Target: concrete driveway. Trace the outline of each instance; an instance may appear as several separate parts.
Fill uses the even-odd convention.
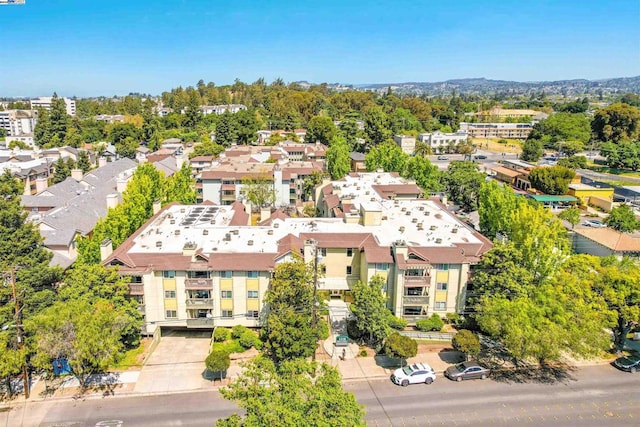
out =
[[[153,393],[170,392],[208,388],[212,385],[210,381],[204,378],[205,366],[204,361],[210,350],[211,331],[172,331],[164,334],[158,345],[142,369],[134,389],[135,392],[146,393]]]

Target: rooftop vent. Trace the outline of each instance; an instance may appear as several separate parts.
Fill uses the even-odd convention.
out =
[[[181,208],[180,211],[180,213],[185,213],[186,209],[185,211],[185,208]]]
[[[208,235],[208,230],[206,229],[203,230],[203,235]]]
[[[417,218],[412,218],[412,222],[411,220],[412,223],[417,223]]]
[[[253,246],[254,242],[253,240],[248,240],[248,246]]]
[[[237,230],[232,230],[231,233],[235,235],[238,235],[239,234],[239,230],[235,229]]]
[[[458,232],[458,228],[453,228],[452,231],[452,233],[457,233]]]
[[[170,224],[175,224],[175,219],[171,219],[170,222]]]
[[[420,206],[419,209],[419,211],[424,211],[424,206]]]
[[[437,226],[433,225],[431,225],[430,228],[430,230],[436,230]]]
[[[404,212],[408,209],[406,207],[402,207],[401,210],[403,212]]]
[[[425,211],[424,215],[426,216],[430,216],[430,211]]]
[[[156,241],[156,247],[162,247],[162,241]]]
[[[231,235],[230,233],[226,233],[224,239],[223,237],[223,241],[230,241],[231,239]]]
[[[410,211],[406,211],[406,214],[404,215],[409,216],[411,215],[411,212]]]
[[[174,233],[176,236],[179,235],[180,235],[180,229],[176,229]]]
[[[273,235],[273,230],[271,229],[267,231],[268,235]]]
[[[436,238],[435,243],[438,244],[442,243],[442,239],[440,238]]]
[[[273,226],[275,228],[279,228],[279,223],[274,223]]]
[[[399,230],[400,232],[404,232],[405,231],[405,227],[404,226],[400,226]]]

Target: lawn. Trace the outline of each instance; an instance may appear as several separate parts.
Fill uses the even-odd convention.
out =
[[[513,139],[506,139],[506,144],[500,143],[497,141],[501,141],[504,139],[494,139],[476,138],[472,139],[472,143],[477,146],[478,149],[486,150],[494,152],[519,153],[522,151],[521,146],[522,141]]]
[[[608,166],[592,164],[588,164],[587,169],[594,171],[594,172],[605,173],[616,175],[640,178],[640,171],[633,171],[626,169],[621,169],[608,167]]]
[[[128,350],[119,362],[110,368],[114,370],[119,370],[138,369],[142,367],[149,354],[150,348],[153,340],[149,338],[143,338],[138,347]]]

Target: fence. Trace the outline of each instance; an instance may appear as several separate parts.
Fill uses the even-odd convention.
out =
[[[449,341],[453,338],[453,333],[430,332],[414,331],[398,331],[401,335],[416,339],[425,339]]]

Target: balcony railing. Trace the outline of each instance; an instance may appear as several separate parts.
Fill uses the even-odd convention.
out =
[[[403,296],[403,303],[406,305],[424,305],[429,304],[429,296]]]
[[[187,319],[187,327],[190,328],[212,328],[213,326],[213,319],[205,318],[197,318],[193,319]]]
[[[421,315],[415,316],[405,315],[401,317],[406,320],[409,323],[414,323],[418,321],[419,320],[426,319],[430,316],[426,315]]]
[[[213,280],[210,278],[185,278],[185,289],[189,290],[190,289],[196,290],[203,289],[207,290],[209,289],[213,289]]]
[[[192,298],[186,300],[186,304],[188,308],[198,307],[198,308],[202,307],[206,307],[213,308],[213,299],[209,298]]]
[[[131,283],[129,285],[130,292],[129,290],[130,295],[143,295],[144,293],[144,289],[143,284]]]
[[[404,276],[405,287],[406,286],[422,285],[425,286],[430,284],[431,280],[431,276]]]

